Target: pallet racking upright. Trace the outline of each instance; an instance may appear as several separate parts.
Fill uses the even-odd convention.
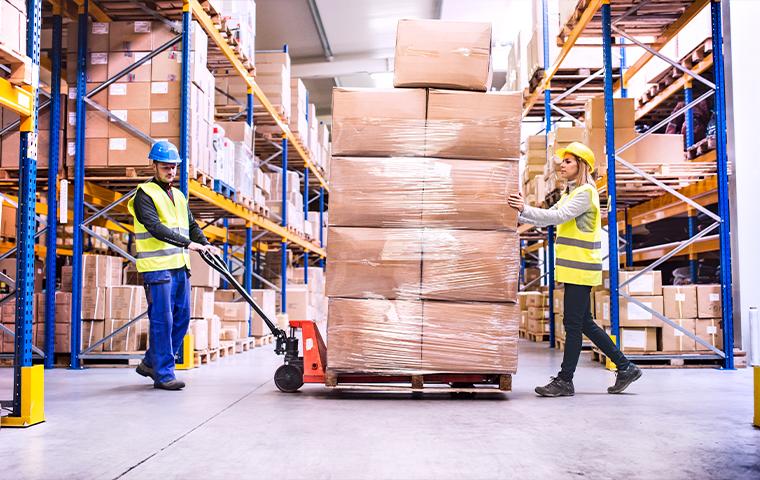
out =
[[[584,0],[579,3],[574,14],[560,36],[562,47],[551,67],[545,54],[545,75],[539,85],[526,99],[523,115],[530,115],[540,93],[544,93],[544,114],[547,133],[552,127],[552,110],[558,111],[564,118],[570,117],[551,101],[551,82],[569,51],[582,36],[602,36],[605,110],[605,142],[608,172],[596,182],[601,195],[606,193],[608,202],[607,219],[609,241],[610,289],[610,314],[613,334],[619,343],[619,300],[621,296],[634,303],[712,352],[693,357],[721,359],[725,369],[734,369],[729,210],[728,201],[728,164],[725,145],[725,103],[723,87],[721,0],[695,0],[634,2],[630,0]],[[696,278],[696,254],[719,251],[723,328],[723,350],[716,348],[620,290],[640,276],[678,255],[689,255],[692,280]],[[694,162],[706,164],[685,185],[680,182],[676,185],[625,160],[620,155],[676,117],[686,114],[688,143],[692,144],[692,120],[689,115],[693,107],[715,94],[717,142],[716,152]],[[680,89],[685,89],[686,105],[620,148],[615,150],[613,94],[625,95],[628,81],[653,58],[659,58],[683,74],[682,78],[639,110],[636,115],[637,121]],[[713,52],[689,69],[659,52],[709,4],[711,16]],[[688,213],[689,239],[633,250],[632,227]],[[632,65],[628,67],[621,53],[621,79],[614,81],[612,49],[615,38],[619,39],[618,48],[642,48],[645,53]],[[637,275],[620,284],[618,278],[621,256],[626,266],[632,266],[636,262],[652,262]],[[654,185],[644,197],[633,189],[620,188],[633,177]],[[701,232],[696,231],[696,211],[715,221]],[[695,99],[691,90],[694,79],[706,85],[709,90]],[[707,80],[700,74],[712,66],[714,72],[714,81]],[[652,36],[655,40],[650,44],[642,43],[635,35]],[[618,165],[631,172],[619,178]],[[705,206],[718,204],[718,215]],[[545,0],[542,6],[545,20],[549,14]],[[550,278],[548,284],[551,300],[554,283]],[[619,207],[624,207],[622,220],[618,220]],[[550,332],[554,332],[553,314],[550,323]],[[622,242],[625,252],[618,253]],[[707,164],[714,159],[714,169]],[[718,235],[708,235],[718,228]],[[591,76],[580,84],[591,82]],[[547,232],[549,244],[553,235]]]

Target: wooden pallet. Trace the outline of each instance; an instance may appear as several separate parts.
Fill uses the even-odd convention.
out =
[[[692,160],[702,156],[716,149],[716,138],[713,136],[708,136],[693,145],[686,150],[686,155],[689,160]]]
[[[274,339],[274,336],[270,334],[271,335],[267,335],[258,337],[252,337],[254,340],[256,348],[257,347],[259,347],[273,343]]]
[[[638,106],[642,107],[685,75],[682,71],[674,67],[670,66],[664,70],[653,78],[647,83],[651,86],[638,98]],[[684,67],[690,70],[699,63],[712,52],[712,40],[708,38],[686,55],[680,59],[679,64]]]
[[[85,179],[110,180],[130,180],[139,181],[149,179],[155,174],[152,166],[118,167],[99,167],[87,166],[85,169]],[[67,168],[67,174],[68,178],[74,178],[74,167],[71,166]]]
[[[398,393],[412,393],[416,394],[431,393],[471,394],[480,393],[497,393],[511,391],[512,387],[512,374],[463,374],[453,373],[410,375],[386,375],[374,373],[346,373],[333,371],[328,369],[325,376],[325,384],[328,388],[335,389]]]
[[[213,189],[213,177],[206,173],[198,169],[192,165],[190,165],[189,170],[189,178],[197,181],[208,188]]]
[[[713,352],[699,351],[691,352],[669,351],[647,351],[643,352],[625,352],[625,356],[641,368],[661,369],[666,368],[721,368],[723,363],[722,359],[714,358]],[[738,368],[746,367],[746,353],[736,350],[734,354],[736,360],[734,365]],[[592,355],[593,360],[605,365],[607,360],[606,355],[597,348],[592,348]]]
[[[526,339],[527,339],[527,331],[523,329],[519,329],[518,332],[519,338]]]
[[[232,356],[235,352],[235,340],[224,340],[220,342],[220,346],[219,351],[220,357]]]
[[[7,66],[10,70],[10,75],[7,79],[12,85],[30,85],[32,81],[31,59],[27,56],[10,48],[10,46],[0,41],[0,64]]]
[[[242,353],[250,350],[255,347],[255,339],[252,337],[246,337],[246,338],[235,340],[235,353]]]
[[[659,181],[673,188],[679,189],[717,174],[717,166],[710,162],[694,162],[684,161],[667,164],[635,164],[636,167],[654,177]],[[663,192],[662,188],[619,164],[616,176],[617,195],[619,203],[626,204],[635,204],[653,198],[661,196]],[[607,193],[605,189],[601,196],[603,204],[606,204],[606,197]],[[620,156],[625,160],[625,152]]]
[[[549,334],[547,333],[536,333],[528,331],[526,331],[526,338],[531,341],[536,342],[544,342],[544,341],[548,342],[549,338]]]
[[[204,350],[196,350],[194,353],[194,363],[197,365],[206,364],[212,361],[218,360],[220,353],[220,349],[208,349]]]

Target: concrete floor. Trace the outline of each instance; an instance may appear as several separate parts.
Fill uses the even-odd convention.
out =
[[[406,479],[565,478],[569,477],[647,479],[760,478],[760,430],[752,428],[752,377],[749,369],[726,372],[714,370],[648,370],[626,395],[610,396],[604,392],[614,377],[584,355],[576,379],[576,397],[555,399],[536,398],[532,389],[557,371],[561,353],[550,353],[545,345],[521,343],[519,372],[514,379],[514,391],[504,396],[455,401],[446,395],[415,400],[408,397],[328,392],[317,386],[305,386],[299,394],[279,394],[270,378],[280,361],[269,345],[181,375],[190,385],[184,392],[157,391],[130,369],[95,368],[82,372],[58,369],[46,373],[46,423],[24,430],[0,430],[0,478],[24,479],[183,478],[224,479],[239,478],[348,479],[379,478]],[[10,369],[1,369],[0,395],[10,398]]]

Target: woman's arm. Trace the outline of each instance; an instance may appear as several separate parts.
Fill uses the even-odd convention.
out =
[[[561,224],[576,218],[586,212],[589,208],[591,204],[590,192],[586,191],[580,193],[557,209],[557,203],[549,209],[544,209],[525,205],[523,210],[519,216],[520,223],[528,223],[539,227],[543,227]]]

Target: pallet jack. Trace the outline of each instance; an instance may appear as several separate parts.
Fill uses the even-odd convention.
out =
[[[278,327],[276,323],[266,315],[250,295],[231,273],[222,259],[217,255],[201,251],[200,256],[208,265],[219,273],[242,297],[262,319],[275,338],[275,354],[284,356],[284,364],[277,368],[274,377],[275,384],[280,391],[287,393],[297,392],[304,383],[324,383],[325,377],[326,346],[314,322],[306,320],[293,320],[289,322],[289,333]],[[299,328],[302,332],[302,337],[304,341],[304,356],[299,356],[299,338],[295,335]],[[304,370],[308,366],[308,373]]]
[[[333,388],[407,392],[418,395],[425,391],[444,391],[458,397],[470,397],[476,393],[495,392],[503,392],[511,390],[511,375],[487,374],[439,374],[417,375],[337,374],[327,371],[327,347],[314,321],[306,320],[289,320],[289,333],[282,329],[264,313],[244,287],[237,281],[221,258],[217,255],[201,251],[200,256],[208,265],[219,273],[242,297],[263,320],[275,338],[275,353],[284,356],[284,362],[274,373],[274,383],[279,390],[286,393],[296,392],[306,383],[320,384]],[[300,329],[303,342],[303,357],[299,353],[299,339],[296,333]],[[411,388],[386,385],[393,383],[411,383]],[[448,388],[425,387],[425,383],[442,384]],[[496,388],[475,387],[476,384],[491,386]]]

